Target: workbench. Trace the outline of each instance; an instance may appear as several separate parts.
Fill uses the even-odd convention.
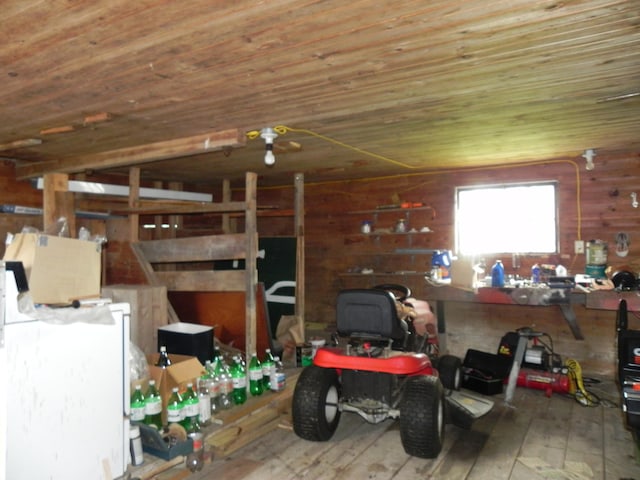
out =
[[[626,299],[629,311],[640,311],[640,291],[595,290],[588,292],[567,288],[529,287],[485,287],[474,289],[461,288],[444,284],[445,285],[426,285],[424,291],[424,298],[431,303],[435,303],[439,334],[446,334],[446,323],[445,318],[446,306],[447,302],[468,302],[481,304],[514,305],[549,307],[558,307],[576,340],[585,340],[573,309],[573,305],[582,305],[587,309],[617,310],[620,299]]]

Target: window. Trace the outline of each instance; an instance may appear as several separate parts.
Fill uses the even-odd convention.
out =
[[[557,216],[557,182],[544,183],[510,184],[476,187],[459,187],[456,191],[456,251],[462,255],[473,255],[495,253],[553,253],[557,251],[558,239]]]

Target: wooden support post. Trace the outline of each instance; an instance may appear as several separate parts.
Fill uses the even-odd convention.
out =
[[[140,176],[140,167],[131,167],[129,171],[129,191],[128,206],[131,208],[135,208],[139,206]],[[137,242],[139,239],[139,214],[129,214],[129,236],[130,242]]]
[[[304,313],[305,311],[305,254],[304,247],[305,243],[304,238],[304,175],[301,173],[297,173],[294,178],[295,196],[294,218],[296,242],[296,279],[295,302],[295,309],[294,314],[304,341],[305,329]]]
[[[222,188],[222,202],[229,202],[232,200],[231,196],[231,192],[230,181],[224,178]],[[230,217],[229,213],[224,213],[222,216],[222,231],[225,235],[231,233]]]
[[[43,178],[43,223],[44,231],[55,235],[59,235],[57,224],[58,220],[62,217],[66,218],[69,237],[74,238],[77,236],[76,232],[75,211],[74,198],[73,193],[68,191],[68,174],[46,174]]]
[[[168,216],[169,230],[169,238],[176,238],[178,229],[182,228],[183,224],[183,215],[178,215],[172,214]],[[183,191],[184,187],[182,182],[168,182],[168,188],[172,190]]]
[[[247,171],[245,185],[245,201],[246,205],[245,216],[245,233],[246,243],[245,276],[246,318],[245,345],[247,356],[256,351],[257,339],[257,303],[256,299],[258,238],[257,229],[257,174]]]
[[[162,228],[163,221],[164,219],[162,214],[158,214],[153,216],[155,226],[151,237],[155,240],[162,239],[164,235]],[[162,189],[163,187],[163,181],[153,181],[153,188]],[[147,237],[144,234],[143,237]]]

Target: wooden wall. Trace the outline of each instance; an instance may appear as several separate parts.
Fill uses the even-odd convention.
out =
[[[579,234],[585,240],[596,238],[607,241],[613,251],[615,235],[622,230],[629,235],[631,242],[628,258],[620,258],[610,251],[609,262],[614,268],[629,264],[636,272],[640,270],[640,209],[632,208],[630,193],[636,191],[640,194],[640,152],[623,154],[597,153],[594,170],[586,171],[582,157],[526,166],[421,174],[409,174],[371,180],[305,185],[306,295],[305,319],[308,324],[322,326],[328,333],[334,323],[334,304],[337,292],[355,282],[367,284],[375,278],[344,276],[353,267],[363,265],[362,257],[379,249],[400,248],[393,242],[389,245],[366,241],[358,234],[362,217],[348,212],[373,209],[377,206],[402,201],[422,202],[435,208],[435,218],[428,210],[418,224],[427,223],[433,233],[421,237],[412,247],[454,249],[454,190],[456,186],[556,179],[560,187],[561,254],[545,257],[522,257],[520,269],[513,269],[510,256],[504,259],[507,272],[528,275],[533,262],[562,263],[572,274],[584,271],[584,255],[573,255],[573,245]],[[576,341],[556,308],[453,304],[448,308],[446,343],[451,353],[463,356],[469,347],[494,352],[502,334],[526,324],[553,335],[557,354],[578,360],[587,374],[611,374],[614,368],[614,312],[576,308],[576,314],[586,340]],[[106,276],[108,284],[143,283],[143,278],[127,245],[126,222],[110,221],[107,235],[109,242],[106,248]],[[40,207],[43,193],[34,189],[26,182],[14,182],[13,164],[5,163],[0,168],[0,203]],[[293,209],[293,187],[258,189],[258,206],[269,205],[283,209]],[[0,214],[0,237],[19,230],[25,225],[41,226],[41,219],[36,216]],[[258,231],[261,236],[290,235],[291,218],[258,217]],[[210,216],[189,216],[185,226],[186,235],[216,233],[218,228]],[[430,256],[407,258],[403,269],[428,270]],[[405,278],[419,298],[423,284],[419,275]],[[507,229],[510,220],[496,210],[494,219]],[[640,328],[639,312],[632,312],[629,325]],[[488,225],[485,234],[496,234],[492,225]],[[385,257],[378,265],[394,261]],[[245,192],[234,192],[241,199]],[[522,206],[522,214],[526,216],[526,206]],[[488,265],[495,259],[486,258]]]
[[[32,187],[30,183],[25,181],[21,182],[15,181],[15,171],[14,164],[8,161],[4,161],[0,163],[0,204],[7,205],[18,205],[26,207],[42,208],[42,192]],[[4,256],[4,243],[7,233],[19,233],[23,227],[33,227],[38,229],[42,229],[43,223],[42,215],[0,214],[0,236],[3,240],[0,248]]]
[[[334,322],[334,303],[338,289],[380,281],[381,277],[355,277],[343,275],[355,266],[362,266],[367,253],[372,253],[382,245],[358,235],[362,216],[347,213],[403,201],[422,202],[435,208],[435,219],[428,210],[419,221],[418,227],[425,222],[433,232],[414,241],[413,247],[454,249],[454,191],[456,186],[475,185],[542,180],[558,180],[560,193],[560,255],[520,257],[520,268],[513,269],[510,255],[503,258],[507,272],[528,276],[533,263],[563,264],[571,274],[584,272],[585,255],[574,255],[574,240],[580,235],[583,240],[603,239],[615,250],[615,235],[622,230],[631,238],[629,256],[623,259],[610,252],[609,263],[613,266],[631,265],[636,271],[640,271],[640,209],[632,208],[630,193],[640,189],[640,154],[634,153],[612,155],[598,154],[593,171],[586,171],[583,159],[560,159],[555,162],[526,166],[449,172],[426,175],[410,175],[370,180],[305,186],[306,274],[306,305],[305,318],[308,324],[325,324],[328,331]],[[586,340],[576,341],[556,308],[450,304],[447,313],[447,345],[451,353],[464,356],[468,347],[494,352],[503,333],[522,326],[532,326],[553,336],[557,354],[577,359],[588,373],[612,373],[614,364],[614,312],[588,310],[577,305],[576,314]],[[284,189],[259,190],[258,203],[277,204],[285,209],[292,195]],[[409,258],[404,270],[428,270],[431,256]],[[495,223],[509,229],[509,218],[495,210],[495,222],[478,234],[497,235]],[[406,281],[419,297],[424,281],[420,276],[407,276]],[[259,225],[260,234],[269,235],[269,223]],[[402,246],[392,243],[381,246],[390,249]],[[523,204],[521,215],[527,215],[527,207]],[[388,222],[391,227],[397,219],[393,216]],[[398,283],[399,277],[392,277],[393,283]],[[632,313],[630,322],[638,320]],[[495,258],[487,258],[490,266]]]

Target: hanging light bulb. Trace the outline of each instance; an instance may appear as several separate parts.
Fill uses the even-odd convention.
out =
[[[275,157],[273,153],[273,140],[279,136],[271,127],[267,127],[262,129],[260,135],[265,141],[265,158],[264,156],[265,165],[270,166],[275,165]]]
[[[275,164],[275,157],[273,153],[273,144],[267,142],[266,146],[266,150],[264,159],[265,163],[266,164],[264,165],[271,166]]]

